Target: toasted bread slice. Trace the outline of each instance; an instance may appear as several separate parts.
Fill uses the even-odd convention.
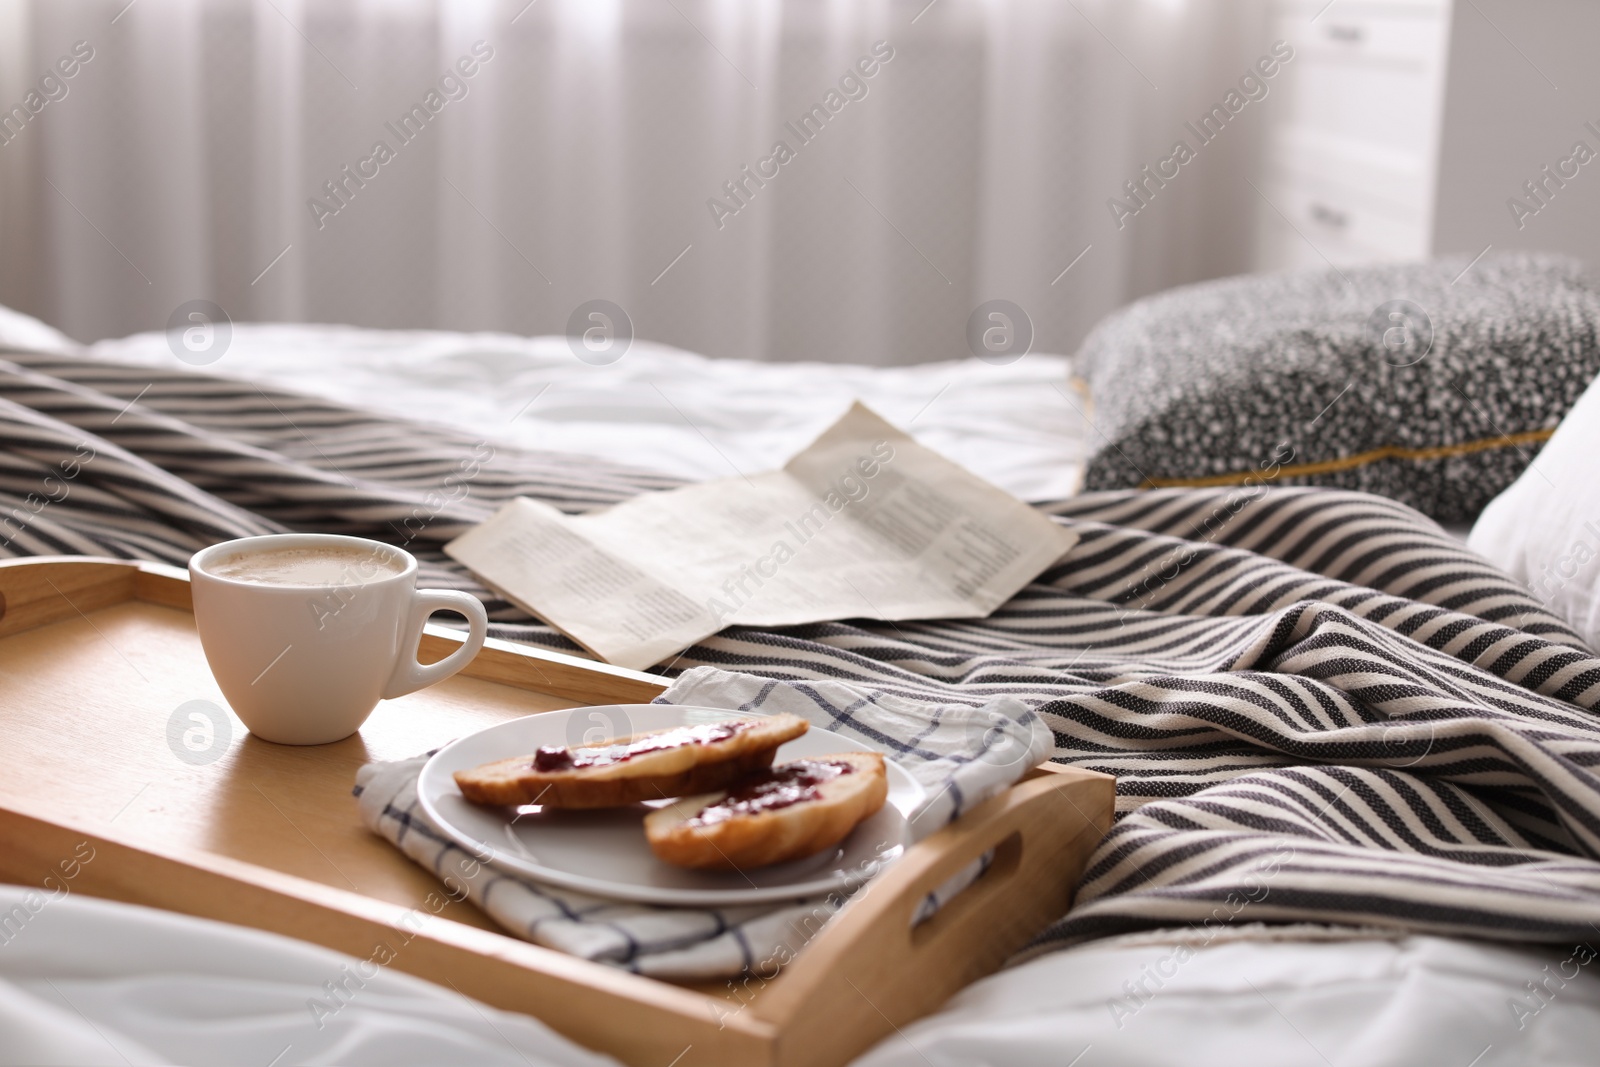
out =
[[[680,867],[711,870],[748,869],[807,857],[840,842],[862,821],[878,811],[887,798],[887,778],[881,754],[854,752],[791,761],[762,772],[726,791],[684,798],[645,817],[645,831],[652,851],[660,860]]]
[[[806,732],[808,721],[790,713],[674,727],[577,747],[543,747],[538,753],[496,761],[453,775],[466,800],[483,805],[537,804],[555,808],[605,808],[725,788],[771,765],[778,746]]]

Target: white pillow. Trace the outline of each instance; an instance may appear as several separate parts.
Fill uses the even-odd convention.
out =
[[[1600,649],[1600,379],[1594,380],[1560,423],[1554,434],[1518,479],[1491,501],[1475,522],[1468,540],[1470,547],[1526,585],[1550,612],[1565,620],[1593,648]]]

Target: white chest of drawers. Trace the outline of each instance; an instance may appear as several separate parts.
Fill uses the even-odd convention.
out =
[[[1334,0],[1282,0],[1273,6],[1273,38],[1288,41],[1296,51],[1274,90],[1279,97],[1269,109],[1259,191],[1254,264],[1258,270],[1424,258],[1432,248],[1451,11],[1451,0]]]

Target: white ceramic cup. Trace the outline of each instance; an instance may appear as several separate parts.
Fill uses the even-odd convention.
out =
[[[194,554],[189,565],[195,618],[206,658],[224,696],[251,733],[267,741],[301,746],[340,741],[360,728],[381,699],[398,697],[449,678],[468,664],[484,644],[488,619],[480,601],[466,592],[416,589],[417,560],[402,549],[361,538],[318,534],[285,534],[252,537],[219,543]],[[285,584],[223,576],[212,570],[224,561],[234,570],[240,557],[289,548],[321,548],[362,552],[362,560],[341,570],[341,580],[320,584]],[[468,619],[470,630],[465,645],[437,663],[423,665],[416,657],[424,626],[433,611],[457,611]]]

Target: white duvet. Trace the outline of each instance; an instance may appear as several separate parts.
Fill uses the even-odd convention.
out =
[[[604,457],[698,480],[776,469],[836,419],[858,398],[923,443],[1025,500],[1058,499],[1076,491],[1091,444],[1083,399],[1068,386],[1068,360],[1039,354],[999,367],[975,359],[907,367],[717,360],[639,340],[611,366],[589,365],[576,358],[564,338],[412,331],[381,331],[321,325],[235,325],[228,349],[207,371],[266,382],[415,419],[447,423],[491,439]],[[171,367],[178,364],[163,333],[99,342],[88,349],[90,357]]]
[[[1600,1063],[1600,955],[1586,946],[1517,947],[1432,937],[1327,939],[1315,930],[1298,940],[1292,932],[1256,927],[1201,949],[1180,949],[1159,933],[1098,941],[1044,957],[976,983],[953,999],[942,1012],[905,1027],[855,1063],[855,1067],[1166,1067],[1426,1067],[1510,1067],[1535,1063],[1544,1067]]]
[[[278,1067],[312,1064],[382,1067],[465,1064],[475,1067],[593,1067],[614,1062],[580,1049],[530,1017],[499,1011],[443,988],[385,968],[367,975],[364,961],[260,931],[69,894],[52,897],[36,889],[0,886],[0,1066],[185,1064]]]
[[[1279,931],[1269,940],[1236,939],[1187,952],[1148,934],[1104,941],[1043,957],[975,984],[935,1015],[902,1028],[856,1062],[858,1067],[1104,1067],[1217,1067],[1342,1065],[1376,1067],[1593,1064],[1600,1044],[1600,985],[1594,950],[1561,946],[1520,948],[1435,938],[1298,940]],[[137,1065],[171,1063],[276,1067],[310,1063],[394,1067],[471,1064],[475,1067],[582,1067],[614,1062],[576,1047],[530,1017],[503,1012],[392,970],[359,971],[363,962],[307,944],[257,931],[74,895],[30,907],[21,888],[0,886],[0,916],[29,915],[0,927],[0,1065]]]

